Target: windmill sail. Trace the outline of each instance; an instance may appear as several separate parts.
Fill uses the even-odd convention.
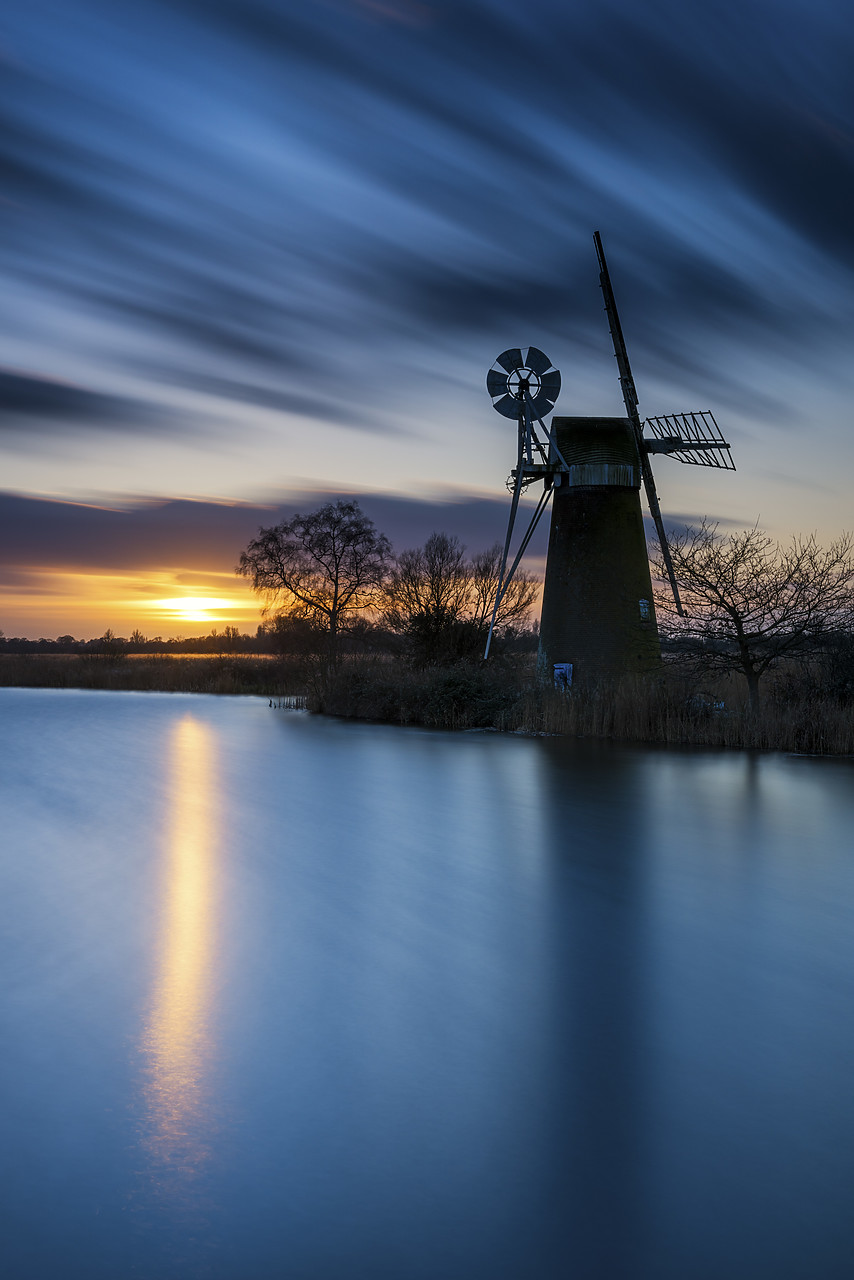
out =
[[[654,522],[678,613],[684,615],[662,517],[651,466],[643,435],[643,429],[638,410],[638,399],[620,323],[600,235],[596,230],[594,238],[600,269],[600,281],[608,317],[626,412],[634,433],[640,461],[642,479],[650,511]]]
[[[731,470],[736,469],[731,457],[730,446],[724,439],[713,414],[709,411],[671,415],[646,419],[644,425],[652,431],[654,439],[645,438],[646,453],[664,453],[685,464]]]

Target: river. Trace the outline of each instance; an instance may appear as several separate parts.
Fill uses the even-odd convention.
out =
[[[778,755],[670,750],[480,733],[458,735],[321,719],[248,698],[0,689],[3,860],[0,900],[3,1260],[9,1280],[361,1280],[843,1280],[854,1259],[854,762]]]

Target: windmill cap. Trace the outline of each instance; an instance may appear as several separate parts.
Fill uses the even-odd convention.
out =
[[[640,489],[640,464],[632,426],[628,418],[553,416],[551,425],[557,444],[570,471],[565,483],[572,487],[615,486]]]

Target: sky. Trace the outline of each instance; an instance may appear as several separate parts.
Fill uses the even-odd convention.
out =
[[[854,358],[854,10],[837,0],[604,0],[301,0],[28,0],[0,18],[2,92],[0,394],[0,627],[7,635],[194,634],[227,624],[254,631],[259,604],[232,570],[256,529],[337,496],[355,496],[400,551],[438,529],[459,535],[472,552],[503,538],[509,502],[504,482],[515,460],[514,425],[492,411],[484,376],[500,350],[536,344],[563,374],[557,413],[614,415],[623,412],[591,235],[601,231],[644,416],[711,408],[734,450],[735,475],[655,460],[661,506],[673,527],[708,517],[725,529],[759,523],[778,539],[814,530],[826,541],[854,525]]]

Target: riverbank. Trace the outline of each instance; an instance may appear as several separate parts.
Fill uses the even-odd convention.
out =
[[[497,731],[611,739],[663,745],[693,745],[837,755],[854,755],[854,707],[813,691],[797,693],[786,684],[769,680],[766,698],[759,712],[752,712],[736,678],[705,682],[666,667],[654,676],[622,680],[592,689],[563,693],[536,685],[533,659],[414,671],[397,664],[365,660],[345,667],[308,690],[307,708],[323,714],[452,730],[492,729]]]
[[[175,692],[262,696],[287,706],[299,697],[315,714],[455,731],[478,730],[595,738],[664,745],[685,745],[784,751],[828,755],[854,755],[854,707],[812,690],[798,694],[783,682],[769,680],[765,700],[758,714],[751,712],[737,680],[703,682],[666,667],[654,677],[621,681],[594,689],[561,693],[536,685],[533,656],[417,670],[386,656],[347,659],[331,674],[318,663],[295,657],[141,655],[135,658],[23,655],[0,655],[0,686]]]

